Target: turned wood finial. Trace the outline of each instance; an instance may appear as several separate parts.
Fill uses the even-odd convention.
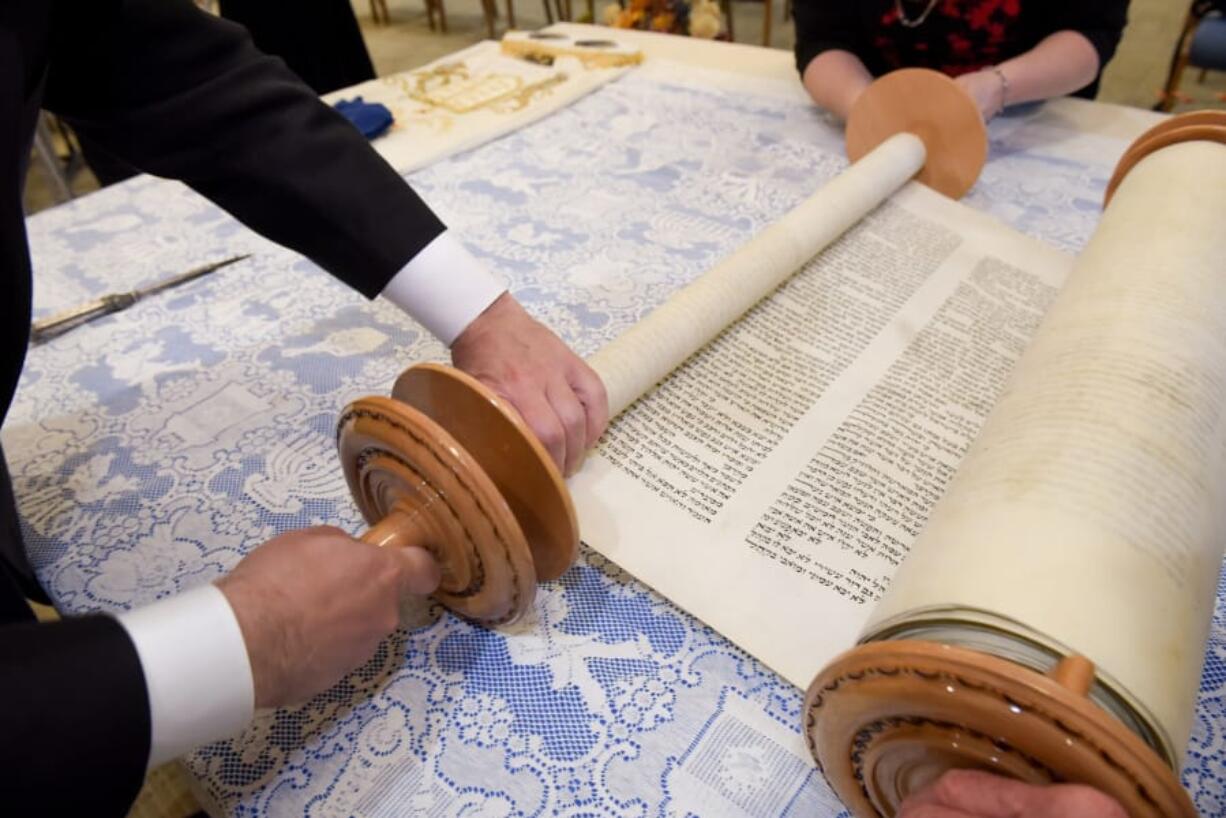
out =
[[[879,78],[858,98],[848,118],[846,133],[846,149],[849,160],[855,162],[894,134],[903,132],[915,134],[925,143],[928,158],[916,179],[950,198],[959,199],[973,186],[986,162],[988,150],[987,131],[977,106],[967,93],[946,75],[929,69],[909,68],[894,71]]]
[[[1118,162],[1104,194],[1104,208],[1108,205],[1122,181],[1141,160],[1160,149],[1183,142],[1197,140],[1212,141],[1226,144],[1226,111],[1214,110],[1199,110],[1178,115],[1165,120],[1151,128],[1135,140]]]
[[[1094,681],[1095,675],[1095,665],[1083,656],[1077,655],[1063,657],[1051,671],[1050,676],[1059,684],[1074,694],[1084,696],[1088,693]]]
[[[804,725],[809,747],[831,787],[858,818],[892,817],[904,799],[951,769],[978,769],[1037,784],[1072,781],[1091,785],[1118,800],[1133,818],[1195,818],[1196,811],[1169,763],[1118,720],[1086,696],[1094,680],[1094,665],[1082,656],[1067,656],[1047,675],[976,650],[920,640],[888,640],[863,644],[840,656],[820,672],[808,689],[804,711]]]

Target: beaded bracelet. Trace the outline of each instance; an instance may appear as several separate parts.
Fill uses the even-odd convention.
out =
[[[1001,84],[1001,94],[1000,107],[993,115],[992,119],[1002,113],[1006,106],[1010,85],[1007,77],[999,66],[994,65],[989,68],[997,77]]]

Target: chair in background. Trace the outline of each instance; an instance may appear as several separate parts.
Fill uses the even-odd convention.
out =
[[[1226,0],[1198,0],[1192,3],[1183,31],[1177,42],[1166,84],[1156,110],[1169,111],[1173,108],[1179,96],[1178,91],[1184,71],[1189,67],[1201,69],[1201,81],[1209,70],[1226,71]]]
[[[768,47],[771,43],[773,0],[761,0],[763,7],[762,45]],[[733,10],[733,0],[719,0],[720,9],[726,21],[727,33],[730,40],[735,41]],[[791,0],[785,0],[785,18],[790,15],[789,9]]]
[[[442,0],[424,0],[429,28],[433,31],[438,30],[443,33],[447,33],[446,13]],[[377,25],[389,25],[391,21],[386,0],[369,0],[372,22]],[[486,11],[487,23],[493,28],[489,20],[487,5],[491,4],[493,0],[482,0],[483,11]]]
[[[543,3],[547,24],[553,24],[555,20],[567,22],[572,21],[572,7],[571,0],[553,0],[553,8],[551,8],[550,0],[543,0]],[[506,8],[508,29],[516,28],[513,0],[506,0]],[[589,14],[594,12],[594,3],[589,0],[588,5]],[[490,35],[493,39],[493,31],[491,22]],[[489,0],[492,7],[494,0]]]
[[[499,15],[495,0],[481,0],[482,9],[487,28],[487,33],[488,39],[494,40],[496,35],[495,28],[495,22]],[[439,0],[440,4],[443,1]]]
[[[444,0],[424,0],[429,30],[445,33],[448,31]],[[496,22],[498,15],[496,0],[481,0],[481,6],[486,25],[488,37],[494,40]],[[369,0],[370,4],[372,23],[386,25],[390,24],[390,17],[386,0]],[[507,0],[510,28],[514,27],[513,9],[511,7],[511,0]],[[549,0],[545,0],[547,14]],[[560,5],[563,0],[554,0]]]
[[[437,29],[442,33],[447,33],[446,15],[443,0],[425,0],[425,4],[428,24],[432,31]],[[385,0],[379,0],[379,2],[385,2]],[[483,1],[483,10],[485,5]]]
[[[81,151],[75,142],[72,134],[46,113],[41,113],[37,121],[33,144],[34,152],[45,173],[56,204],[65,202],[73,198],[72,180],[84,165]],[[66,148],[66,157],[61,159],[53,127],[57,131],[61,142]]]

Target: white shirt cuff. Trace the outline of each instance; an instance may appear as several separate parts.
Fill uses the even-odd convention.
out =
[[[463,330],[507,289],[506,285],[491,273],[448,231],[444,231],[407,263],[384,288],[382,295],[413,317],[449,347]]]
[[[179,756],[200,745],[235,735],[247,725],[254,713],[254,689],[249,657],[237,619],[223,593],[213,585],[206,585],[117,616],[135,645],[144,673],[150,705],[151,737],[149,768]]]

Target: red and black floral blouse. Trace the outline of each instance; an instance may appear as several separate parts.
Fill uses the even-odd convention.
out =
[[[816,55],[837,48],[855,53],[875,77],[900,67],[925,66],[955,76],[996,64],[1030,50],[1045,37],[1060,30],[1072,30],[1083,34],[1100,54],[1100,70],[1114,54],[1125,24],[1128,0],[795,0],[796,60],[801,74]],[[1076,95],[1093,98],[1099,78]]]

